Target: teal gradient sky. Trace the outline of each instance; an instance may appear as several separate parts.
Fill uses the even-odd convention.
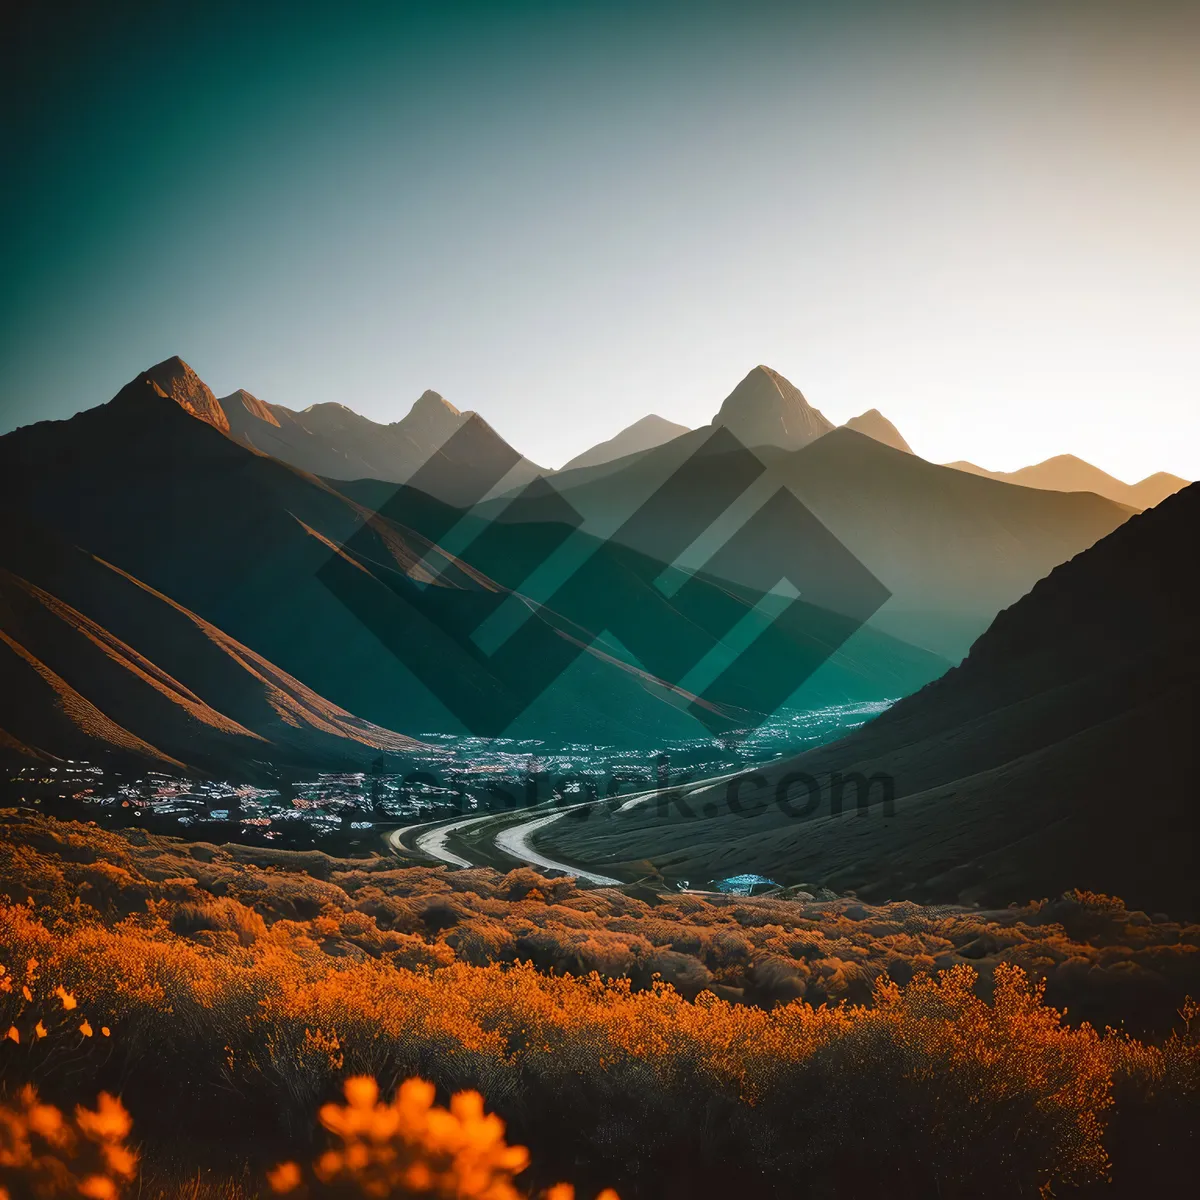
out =
[[[427,386],[482,414],[530,458],[552,467],[650,411],[693,426],[708,420],[741,376],[759,361],[779,369],[835,422],[878,406],[925,457],[1010,469],[1069,450],[1130,481],[1160,469],[1200,478],[1200,6],[1193,3],[711,4],[210,4],[80,5],[73,21],[33,14],[7,45],[4,75],[3,306],[0,323],[0,430],[102,403],[141,368],[177,352],[221,395],[239,387],[294,408],[334,399],[378,420],[396,420]]]

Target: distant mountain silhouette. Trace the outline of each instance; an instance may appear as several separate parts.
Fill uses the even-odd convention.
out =
[[[844,427],[865,435],[893,448],[908,453],[912,453],[911,448],[895,426],[877,409],[873,408],[846,422]]]
[[[788,450],[800,449],[835,428],[822,414],[810,405],[798,388],[777,372],[760,364],[749,372],[722,404],[712,422],[713,426],[726,426],[748,448],[770,446]]]
[[[435,391],[426,390],[403,419],[387,425],[374,422],[339,403],[321,403],[297,412],[280,405],[268,405],[241,391],[222,401],[229,418],[231,436],[245,445],[323,477],[334,479],[374,478],[395,483],[405,482],[442,449],[465,426],[471,426],[471,438],[456,441],[461,450],[469,441],[473,453],[487,459],[503,455],[514,463],[507,483],[516,488],[544,471],[518,454],[476,412],[461,412]],[[478,464],[471,457],[454,462],[457,471],[470,471]]]
[[[150,368],[144,375],[162,395],[176,401],[182,408],[244,445],[309,472],[332,479],[375,478],[396,483],[405,482],[453,439],[458,454],[446,475],[463,475],[499,458],[512,461],[508,486],[521,486],[544,471],[520,456],[475,412],[461,412],[436,392],[426,390],[403,419],[387,425],[371,421],[339,403],[320,403],[298,413],[281,405],[269,404],[242,389],[218,400],[185,361],[174,356]],[[453,436],[469,426],[465,437]]]
[[[597,444],[568,461],[560,470],[564,471],[600,465],[654,448],[683,434],[689,432],[688,427],[669,421],[652,413],[640,419],[624,429],[612,438]]]
[[[870,623],[895,637],[957,661],[1000,609],[1015,601],[1052,568],[1107,535],[1133,512],[1096,495],[1055,493],[1005,485],[933,464],[843,427],[825,434],[797,452],[763,448],[759,453],[768,470],[760,485],[763,492],[785,485],[892,593],[892,597]],[[603,473],[585,470],[555,476],[555,485],[594,528],[613,528],[712,432],[707,428],[691,432]],[[714,460],[714,476],[722,469]]]
[[[1027,596],[998,616],[963,664],[843,740],[771,767],[746,786],[738,804],[759,817],[704,816],[705,796],[694,799],[695,819],[662,821],[649,812],[605,825],[603,850],[568,822],[551,827],[547,839],[563,853],[593,864],[652,859],[693,881],[750,870],[781,880],[856,889],[864,899],[998,904],[1056,895],[1072,886],[1122,896],[1131,907],[1195,917],[1200,910],[1200,818],[1195,802],[1200,756],[1200,629],[1194,616],[1200,589],[1200,485],[1193,485],[1129,522],[1040,581]],[[895,784],[895,816],[884,816],[879,800],[859,816],[852,787],[841,816],[830,814],[831,773],[890,774]],[[823,788],[811,820],[790,819],[774,802],[779,781],[800,771],[817,780]],[[804,787],[796,788],[796,808],[810,798]]]
[[[1153,507],[1169,496],[1190,485],[1188,481],[1167,472],[1157,472],[1131,486],[1133,495],[1133,502],[1137,507],[1146,508]]]
[[[1089,491],[1137,509],[1152,507],[1186,486],[1188,481],[1161,471],[1131,486],[1073,455],[1064,454],[1013,472],[994,472],[965,461],[957,461],[946,465],[958,470],[1004,482],[1051,491]]]

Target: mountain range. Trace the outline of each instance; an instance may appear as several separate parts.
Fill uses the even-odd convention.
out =
[[[892,597],[870,620],[870,626],[955,662],[961,658],[999,610],[1022,596],[1043,574],[1119,526],[1134,510],[1089,493],[1056,493],[1001,484],[934,464],[845,427],[829,430],[792,452],[764,444],[756,451],[766,468],[756,494],[761,498],[782,486],[795,496],[887,587]],[[597,530],[609,533],[720,426],[714,422],[637,456],[596,467],[563,471],[554,477],[555,489]],[[795,411],[785,411],[780,421],[791,421]],[[735,422],[744,434],[748,424]]]
[[[1137,509],[1151,508],[1188,485],[1188,481],[1165,472],[1155,473],[1135,484],[1127,484],[1073,455],[1063,454],[1012,472],[992,472],[964,460],[946,464],[956,469],[1004,482],[1055,491],[1089,491]]]
[[[588,468],[600,468],[646,452],[690,432],[689,428],[651,413],[568,461],[555,473],[519,455],[477,412],[462,412],[434,390],[426,390],[403,418],[387,425],[372,421],[340,403],[319,403],[300,411],[264,402],[242,388],[219,399],[183,360],[173,356],[146,371],[156,387],[186,410],[250,448],[334,481],[369,478],[402,484],[435,456],[452,448],[459,457],[445,463],[437,486],[453,501],[461,501],[460,478],[481,466],[511,463],[495,490],[513,492],[535,478]],[[729,428],[746,446],[798,450],[836,428],[786,377],[761,364],[750,371],[723,402],[711,424]],[[1090,491],[1133,509],[1149,508],[1187,484],[1186,480],[1162,471],[1131,486],[1072,455],[1062,455],[1014,472],[992,472],[964,460],[945,464],[957,470],[1023,486],[1056,491]],[[842,425],[901,452],[914,453],[898,428],[874,407]]]
[[[597,866],[651,861],[669,875],[701,880],[754,870],[787,883],[856,890],[862,899],[1001,905],[1080,888],[1123,897],[1131,908],[1200,913],[1200,824],[1193,798],[1200,760],[1195,734],[1200,725],[1200,635],[1194,614],[1200,590],[1200,561],[1191,551],[1200,536],[1200,485],[1190,485],[1058,567],[1013,606],[999,613],[962,664],[842,740],[762,769],[737,794],[733,812],[723,788],[689,798],[690,817],[641,808],[593,826],[561,821],[546,830],[542,841],[567,860]],[[840,815],[833,812],[834,778],[875,780],[864,812],[851,784]],[[883,800],[888,785],[894,790],[894,813],[888,815]]]
[[[478,653],[440,634],[438,620],[464,606],[486,613],[514,590],[542,541],[570,535],[571,526],[531,510],[530,519],[497,521],[491,539],[466,558],[442,552],[436,542],[463,522],[467,512],[416,487],[369,481],[339,487],[239,443],[186,375],[167,396],[160,373],[144,373],[107,404],[63,422],[44,422],[0,438],[0,506],[32,531],[5,545],[3,563],[11,576],[0,621],[6,639],[5,674],[13,678],[1,727],[6,745],[45,755],[100,755],[182,763],[193,770],[227,769],[243,755],[243,777],[257,777],[264,765],[361,765],[365,749],[398,748],[420,731],[462,732],[433,692],[447,678],[484,711],[508,712],[511,705]],[[597,644],[566,665],[561,681],[524,711],[525,728],[549,740],[643,745],[698,732],[680,697]],[[853,661],[827,686],[835,699],[908,690],[945,669],[945,659],[877,633],[867,637],[868,662]],[[670,602],[647,584],[630,602],[663,606]],[[299,687],[314,721],[294,715]],[[602,556],[617,551],[597,542],[591,549]],[[622,578],[616,563],[600,573]]]
[[[761,365],[750,371],[723,403],[712,424],[728,426],[747,446],[800,449],[835,429],[833,425],[793,384],[773,369]],[[963,460],[944,465],[963,472],[1035,489],[1068,492],[1092,492],[1137,511],[1151,507],[1188,484],[1188,480],[1160,471],[1131,486],[1072,455],[1062,455],[1014,472],[992,472]],[[652,414],[565,463],[560,472],[600,466],[652,449],[690,431],[685,427]],[[901,452],[915,453],[895,425],[875,407],[841,425]]]
[[[436,392],[427,389],[403,418],[388,425],[374,422],[339,403],[319,403],[299,412],[263,401],[241,389],[219,400],[185,361],[173,356],[149,369],[145,374],[159,392],[249,449],[268,455],[316,475],[336,479],[372,478],[402,484],[450,444],[466,456],[447,463],[446,478],[476,469],[481,462],[512,461],[503,480],[507,487],[518,487],[546,472],[517,453],[475,412],[461,412]]]
[[[0,504],[26,532],[4,552],[11,578],[0,618],[12,665],[41,700],[5,713],[6,740],[52,755],[64,744],[63,714],[98,745],[132,754],[126,735],[198,770],[232,762],[251,740],[262,761],[352,763],[384,743],[463,728],[436,693],[449,678],[470,712],[513,715],[514,729],[552,740],[634,745],[696,735],[695,695],[646,671],[607,635],[600,609],[574,628],[528,589],[545,557],[568,550],[594,565],[597,596],[618,592],[627,608],[725,629],[752,612],[768,556],[715,554],[732,529],[718,521],[673,569],[695,576],[688,589],[668,595],[653,578],[670,563],[630,565],[641,551],[621,532],[631,513],[705,446],[691,470],[695,483],[662,511],[666,522],[686,529],[726,489],[736,452],[711,450],[727,430],[743,441],[778,435],[787,445],[760,443],[754,485],[730,511],[743,521],[780,488],[792,494],[891,594],[866,625],[829,643],[800,695],[809,707],[907,694],[945,672],[995,616],[1054,567],[1124,523],[1132,510],[1092,494],[1035,491],[940,467],[849,428],[835,429],[778,373],[756,367],[722,405],[711,426],[675,434],[667,422],[651,424],[633,452],[557,472],[551,486],[482,420],[427,392],[403,420],[384,427],[332,404],[297,413],[240,391],[219,399],[181,359],[169,359],[138,376],[108,403],[65,421],[39,423],[0,437]],[[499,682],[484,650],[446,636],[447,622],[497,620],[500,610],[527,613],[556,631],[557,682],[518,703],[520,664],[508,684]],[[218,669],[176,654],[154,630],[178,629],[181,644],[194,642],[201,622]],[[280,716],[275,687],[294,697],[302,687],[318,723]],[[110,720],[86,719],[64,686]],[[157,693],[153,706],[128,701],[149,686]],[[206,723],[196,703],[238,726]],[[229,673],[230,655],[254,667]]]
[[[361,721],[386,730],[463,731],[420,680],[449,675],[487,699],[495,685],[463,649],[439,635],[426,613],[432,607],[503,591],[478,573],[434,576],[422,563],[436,549],[416,526],[445,530],[455,525],[463,513],[424,492],[377,483],[404,524],[395,523],[307,472],[248,449],[162,394],[155,380],[144,373],[109,403],[65,421],[32,425],[0,439],[0,505],[25,516],[66,544],[125,572]],[[587,734],[595,740],[677,736],[693,724],[675,709],[648,697],[640,678],[589,654],[576,672],[577,682],[529,717],[545,735],[567,741]],[[107,693],[80,660],[77,678],[64,668],[59,673],[103,711]],[[203,697],[218,712],[232,706],[221,686]],[[136,629],[121,639],[153,663],[159,656],[140,646]],[[86,617],[107,630],[107,614],[87,612],[86,595],[78,602]],[[382,630],[404,646],[392,654],[374,630]],[[57,598],[54,578],[28,580]],[[53,738],[45,746],[31,735],[17,740],[53,751]],[[357,558],[342,549],[353,541]],[[431,582],[434,600],[423,598]]]

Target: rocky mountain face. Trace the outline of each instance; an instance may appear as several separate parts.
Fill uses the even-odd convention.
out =
[[[252,417],[269,425],[273,425],[278,428],[280,424],[271,407],[244,389],[239,389],[221,400],[222,408],[239,415],[242,409]]]
[[[153,366],[140,377],[157,389],[158,393],[173,400],[193,416],[204,421],[224,433],[230,433],[230,422],[222,404],[190,366],[176,355]]]
[[[810,405],[798,388],[777,372],[761,364],[751,370],[723,402],[711,424],[726,427],[747,447],[771,446],[787,450],[799,450],[835,428],[823,415]]]

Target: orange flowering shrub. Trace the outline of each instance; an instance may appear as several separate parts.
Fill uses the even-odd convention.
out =
[[[60,984],[51,990],[41,984],[39,973],[40,961],[29,956],[17,982],[4,964],[0,962],[0,997],[5,1001],[2,1012],[11,1019],[6,1028],[0,1031],[3,1040],[16,1044],[35,1045],[53,1034],[87,1038],[93,1037],[95,1032],[89,1020],[78,1011],[76,997]],[[110,1036],[110,1028],[101,1025],[100,1032],[105,1039]]]
[[[390,862],[119,837],[78,826],[0,818],[0,892],[0,961],[0,1088],[35,1081],[49,1098],[93,1096],[116,1080],[147,1147],[188,1132],[221,1143],[240,1136],[242,1156],[292,1157],[311,1134],[313,1113],[352,1076],[379,1082],[321,1113],[339,1144],[311,1170],[281,1167],[276,1184],[362,1192],[362,1180],[426,1179],[432,1196],[458,1159],[444,1140],[431,1160],[429,1130],[497,1129],[474,1100],[455,1103],[398,1121],[412,1088],[381,1104],[405,1079],[426,1078],[442,1094],[485,1094],[533,1155],[538,1186],[562,1177],[616,1184],[624,1194],[737,1195],[751,1177],[756,1195],[1012,1195],[1146,1172],[1200,1128],[1200,1017],[1185,1005],[1185,1031],[1156,1045],[1096,1030],[1047,1001],[1064,986],[1090,997],[1150,996],[1161,1008],[1200,959],[1200,929],[1127,912],[1118,900],[1081,893],[1003,913],[932,912],[908,905],[671,897],[647,899],[522,872],[399,870]],[[501,1160],[485,1186],[506,1186]]]
[[[251,846],[217,846],[0,812],[0,898],[52,913],[61,922],[116,921],[153,912],[191,944],[231,953],[269,942],[302,954],[434,969],[456,960],[478,965],[527,961],[546,972],[628,979],[644,989],[658,976],[690,999],[708,989],[728,1000],[767,1008],[801,998],[813,1005],[871,1002],[875,980],[885,975],[898,983],[965,964],[977,971],[977,992],[987,999],[997,965],[1010,963],[1047,982],[1046,1000],[1081,1020],[1159,1034],[1168,1031],[1186,994],[1200,994],[1200,926],[1127,910],[1118,899],[1082,891],[1001,910],[926,909],[912,903],[866,904],[848,896],[814,903],[778,897],[702,897],[665,891],[579,888],[572,879],[544,879],[529,869],[459,871],[400,865],[390,857],[339,859],[318,851],[294,852]]]
[[[0,1200],[19,1196],[46,1197],[85,1197],[91,1200],[115,1200],[136,1174],[137,1155],[124,1144],[131,1130],[131,1120],[119,1100],[102,1092],[94,1110],[76,1107],[73,1119],[65,1116],[58,1108],[41,1102],[33,1086],[25,1086],[13,1104],[0,1104]]]
[[[480,1093],[466,1090],[453,1096],[448,1110],[434,1105],[434,1085],[414,1077],[402,1083],[392,1103],[380,1103],[377,1081],[368,1076],[355,1076],[344,1082],[345,1105],[327,1104],[320,1109],[320,1122],[341,1143],[314,1162],[312,1172],[317,1184],[336,1189],[339,1185],[368,1197],[429,1196],[447,1200],[521,1200],[513,1178],[528,1166],[530,1156],[524,1147],[506,1145],[504,1123],[494,1114],[485,1114]],[[267,1177],[273,1192],[291,1194],[304,1187],[304,1172],[291,1161],[278,1165]],[[575,1192],[567,1185],[559,1185],[547,1194],[547,1200],[571,1200]],[[607,1189],[597,1200],[618,1200],[616,1193]]]

